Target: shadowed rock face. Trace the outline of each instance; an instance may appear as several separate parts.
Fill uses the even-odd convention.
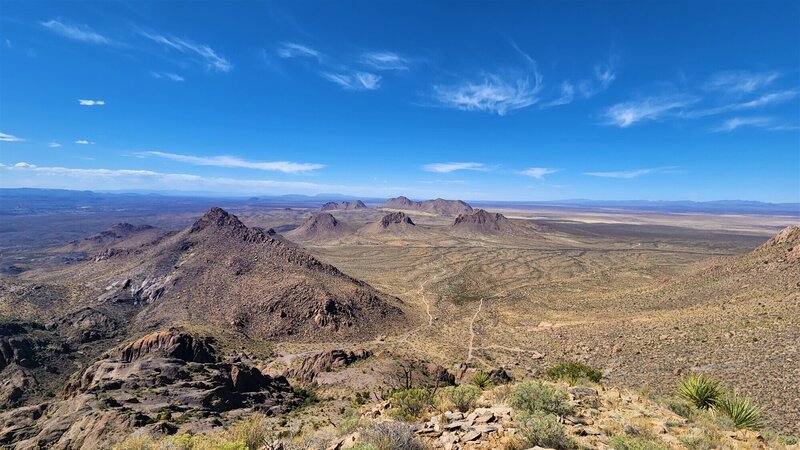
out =
[[[284,374],[289,377],[298,379],[304,382],[313,382],[316,376],[320,373],[343,368],[348,366],[359,360],[366,359],[372,355],[368,350],[360,349],[352,351],[337,349],[317,353],[302,360],[299,366],[287,370]]]
[[[386,201],[382,206],[383,208],[405,210],[414,210],[426,212],[431,214],[452,215],[468,213],[472,211],[472,207],[468,204],[460,200],[447,200],[439,198],[433,200],[419,201],[413,201],[403,196],[400,196]]]
[[[380,222],[380,226],[384,228],[388,228],[394,224],[406,224],[411,226],[415,226],[415,225],[411,218],[404,213],[400,212],[397,212],[388,214],[382,218]]]
[[[215,361],[213,348],[205,341],[196,339],[190,335],[171,331],[164,331],[149,334],[129,344],[122,349],[121,361],[126,362],[131,362],[153,352],[159,351],[166,356],[190,362],[210,363]]]

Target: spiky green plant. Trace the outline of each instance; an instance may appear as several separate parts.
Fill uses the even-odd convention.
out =
[[[719,382],[715,379],[701,373],[702,374],[691,374],[680,381],[678,389],[678,395],[682,398],[694,405],[697,409],[708,410],[714,408],[721,399],[723,395],[723,390]]]
[[[723,396],[718,402],[716,406],[716,411],[730,418],[734,425],[738,429],[745,429],[756,430],[763,427],[764,423],[761,416],[762,410],[751,402],[749,398],[740,396],[735,393]]]
[[[486,372],[480,371],[475,373],[471,379],[471,384],[479,389],[484,390],[492,386],[492,382],[490,377]]]

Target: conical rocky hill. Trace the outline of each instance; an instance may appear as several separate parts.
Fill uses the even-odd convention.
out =
[[[472,207],[468,204],[460,200],[447,200],[439,198],[433,200],[419,201],[413,201],[404,196],[388,199],[382,206],[383,208],[396,210],[417,211],[422,211],[430,214],[447,215],[452,215],[468,213],[472,212]]]
[[[360,230],[360,234],[371,235],[400,235],[417,232],[417,227],[409,216],[402,212],[394,212],[384,216],[381,220],[367,225]]]
[[[286,238],[300,240],[318,240],[334,238],[341,236],[350,231],[349,227],[336,219],[334,216],[326,212],[322,212],[313,215],[308,218],[299,226],[286,234]]]

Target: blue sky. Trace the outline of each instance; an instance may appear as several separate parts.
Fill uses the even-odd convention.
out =
[[[0,9],[0,186],[109,190],[152,190],[211,192],[243,195],[340,193],[361,196],[448,197],[481,200],[626,199],[669,200],[745,199],[778,202],[800,202],[800,3],[794,2],[355,2],[1,2]]]

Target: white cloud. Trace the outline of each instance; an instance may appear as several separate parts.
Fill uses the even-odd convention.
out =
[[[335,83],[348,90],[374,90],[379,88],[381,79],[381,76],[365,72],[355,72],[351,74],[322,72],[322,76],[330,81]]]
[[[595,72],[595,76],[599,82],[602,90],[607,89],[616,78],[616,74],[612,66],[606,64],[596,65],[594,72]]]
[[[776,72],[768,72],[754,73],[746,71],[727,71],[715,74],[706,84],[705,88],[711,90],[718,90],[734,94],[751,93],[772,83],[775,79],[779,78],[780,74]]]
[[[41,22],[41,25],[69,39],[91,43],[108,45],[113,43],[113,41],[95,32],[88,27],[85,26],[81,27],[73,25],[68,25],[56,20],[51,20],[46,22]]]
[[[79,104],[82,106],[101,106],[105,105],[105,101],[101,100],[97,100],[79,99]]]
[[[733,103],[716,107],[687,112],[684,117],[691,118],[697,118],[726,113],[751,109],[760,108],[792,100],[800,94],[800,89],[785,90],[767,93],[748,101]]]
[[[771,117],[735,117],[725,121],[720,125],[711,129],[712,132],[729,132],[741,127],[755,127],[775,131],[787,131],[796,130],[800,127],[796,125],[791,125],[783,123],[777,123],[775,119]]]
[[[282,58],[307,57],[311,57],[320,60],[321,58],[321,53],[314,49],[304,45],[290,42],[283,42],[277,50],[278,56]]]
[[[141,31],[140,34],[153,41],[182,53],[200,57],[209,69],[219,72],[227,73],[233,69],[233,65],[226,59],[218,54],[209,46],[203,44],[199,44],[180,38],[173,36],[166,36],[149,32]]]
[[[0,141],[7,142],[19,142],[24,141],[24,139],[8,134],[0,132]]]
[[[50,148],[57,148],[61,147],[61,144],[57,142],[53,141],[48,144],[49,149]]]
[[[527,75],[508,76],[492,75],[487,75],[482,82],[474,82],[470,81],[448,86],[434,85],[434,95],[436,100],[444,106],[467,111],[483,111],[495,113],[502,116],[509,111],[520,109],[533,105],[539,100],[538,95],[542,87],[541,76],[536,72],[532,83]]]
[[[681,95],[671,96],[649,97],[637,100],[616,104],[607,109],[604,115],[607,120],[607,124],[617,125],[624,128],[645,120],[657,120],[661,118],[665,115],[686,107],[697,101],[696,99]]]
[[[583,174],[585,175],[597,177],[612,178],[629,179],[656,172],[666,169],[667,168],[649,168],[645,169],[639,169],[624,171],[596,172],[587,172]]]
[[[423,165],[423,170],[436,173],[448,173],[460,170],[467,170],[486,171],[490,169],[485,164],[473,162],[450,162],[446,163],[434,163]]]
[[[534,167],[518,172],[523,175],[529,176],[541,180],[543,180],[546,175],[552,174],[560,171],[560,169]]]
[[[218,156],[204,157],[155,151],[136,152],[136,156],[143,157],[157,157],[196,165],[222,167],[254,169],[268,171],[277,171],[285,173],[304,173],[323,168],[325,166],[321,164],[307,163],[301,163],[285,161],[265,162],[243,160],[239,158],[230,156]]]
[[[38,167],[34,165],[24,162],[18,162],[12,166],[13,168],[24,169],[32,169]]]
[[[553,100],[543,104],[540,108],[546,108],[556,106],[565,105],[570,103],[574,100],[575,94],[575,89],[574,85],[567,81],[564,81],[561,86],[561,96]]]
[[[361,59],[362,63],[371,67],[377,70],[390,71],[399,71],[408,70],[409,63],[407,59],[400,56],[395,53],[386,51],[382,51],[380,52],[369,52],[362,54]]]
[[[75,141],[75,144],[86,145],[93,145],[94,143],[94,142],[82,139]]]
[[[184,81],[184,77],[181,76],[173,73],[165,72],[151,72],[151,73],[154,78],[161,79],[168,79],[172,81],[180,82]]]

